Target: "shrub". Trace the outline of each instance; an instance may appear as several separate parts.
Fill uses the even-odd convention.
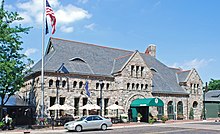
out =
[[[138,117],[142,118],[142,116],[139,112],[138,115]]]
[[[155,119],[151,117],[149,117],[149,123],[152,124],[155,122]]]
[[[161,119],[164,124],[168,119],[168,117],[166,116],[162,116]]]

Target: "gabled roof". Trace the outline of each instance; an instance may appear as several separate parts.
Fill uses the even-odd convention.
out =
[[[60,39],[56,38],[50,38],[49,45],[45,56],[44,69],[47,72],[55,72],[59,69],[62,64],[68,72],[73,73],[85,74],[92,75],[100,75],[113,77],[113,73],[120,71],[127,63],[137,51],[131,51],[125,50],[106,47],[85,43]],[[181,94],[188,94],[183,88],[178,85],[176,73],[168,67],[159,61],[154,57],[153,57],[144,53],[139,53],[145,62],[148,67],[157,70],[153,74],[153,93]],[[37,71],[41,71],[41,61],[37,62],[32,69],[33,72]]]
[[[92,44],[84,43],[73,41],[66,40],[55,38],[50,38],[51,45],[53,46],[53,50],[54,51],[49,51],[45,56],[44,69],[45,71],[54,72],[60,67],[63,62],[67,70],[71,72],[82,73],[89,73],[93,74],[111,76],[111,75],[113,68],[113,63],[116,58],[121,57],[126,55],[130,55],[135,52],[125,50],[106,47],[96,45]],[[33,72],[38,71],[40,71],[41,65],[41,61],[39,61],[32,69]],[[76,62],[69,60],[74,58],[79,57],[85,61],[84,63]],[[121,65],[122,66],[123,62],[119,63],[119,61],[118,60],[116,67],[119,69]],[[48,49],[48,50],[52,50],[52,49]]]
[[[183,71],[177,72],[178,78],[180,83],[181,82],[186,82],[189,75],[191,71],[192,70],[185,70],[187,71]]]
[[[220,104],[220,90],[212,90],[208,91],[205,95],[205,101],[208,102],[219,102]]]
[[[180,86],[179,86],[176,75],[177,74],[168,67],[159,61],[155,58],[149,55],[142,53],[141,55],[145,62],[149,68],[152,68],[157,71],[153,73],[153,83],[152,92],[154,93],[158,93],[175,94],[189,94]]]

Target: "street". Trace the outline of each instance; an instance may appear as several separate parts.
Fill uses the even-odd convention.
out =
[[[80,132],[80,133],[72,131],[70,132],[62,128],[53,130],[49,129],[45,130],[44,129],[36,130],[30,130],[29,132],[32,134],[38,134],[42,133],[47,134],[92,134],[103,134],[101,133],[110,134],[219,134],[220,130],[220,122],[212,122],[208,121],[206,122],[181,123],[161,124],[163,123],[157,124],[152,124],[154,125],[146,124],[142,124],[130,126],[124,126],[112,127],[105,131],[97,130],[92,130]],[[0,133],[9,134],[22,134],[26,131],[3,131]]]

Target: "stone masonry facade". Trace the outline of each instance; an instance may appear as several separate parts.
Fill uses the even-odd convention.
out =
[[[112,114],[110,110],[107,113],[105,109],[108,106],[116,103],[117,104],[124,107],[124,109],[119,112],[127,114],[129,108],[132,101],[138,98],[148,98],[157,97],[161,99],[164,103],[163,112],[164,115],[168,115],[168,107],[172,104],[175,117],[176,120],[178,116],[178,111],[182,106],[182,111],[183,119],[188,119],[189,117],[190,108],[193,108],[194,112],[194,119],[200,119],[202,114],[203,102],[202,81],[199,76],[199,75],[195,69],[190,70],[190,72],[185,82],[180,84],[190,95],[172,94],[168,94],[152,93],[153,83],[152,85],[153,70],[147,66],[140,55],[140,54],[137,50],[130,58],[120,71],[113,74],[113,77],[102,76],[92,75],[84,75],[57,73],[53,73],[45,72],[44,83],[44,91],[45,91],[44,95],[45,115],[50,116],[51,113],[46,109],[57,102],[60,103],[67,104],[76,108],[74,111],[69,111],[67,112],[75,116],[81,116],[85,113],[78,108],[86,104],[88,100],[95,104],[99,105],[100,97],[100,91],[102,87],[102,106],[103,108],[102,115]],[[40,73],[38,72],[26,78],[25,86],[20,90],[19,94],[29,102],[29,104],[36,106],[36,113],[40,116],[41,104],[41,80]],[[91,93],[91,98],[87,98],[85,91],[85,82],[88,81],[89,85],[89,90]],[[152,109],[157,110],[157,107]]]

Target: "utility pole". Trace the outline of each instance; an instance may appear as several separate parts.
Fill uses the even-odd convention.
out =
[[[204,116],[203,120],[206,120],[206,111],[205,98],[205,94],[208,90],[208,86],[206,81],[205,89],[203,91],[203,110]]]

